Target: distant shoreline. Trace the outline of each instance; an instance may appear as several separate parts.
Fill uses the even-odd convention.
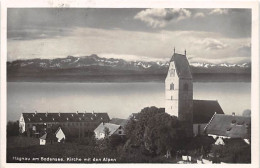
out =
[[[7,82],[36,82],[59,83],[65,83],[63,82],[70,83],[164,83],[164,82],[166,75],[164,74],[148,74],[146,75],[92,75],[59,75],[57,76],[53,75],[43,76],[45,75],[31,76],[7,76]],[[245,83],[251,82],[251,74],[216,74],[218,73],[214,74],[210,73],[212,74],[193,74],[193,82],[200,82],[204,83],[211,82],[247,82]]]

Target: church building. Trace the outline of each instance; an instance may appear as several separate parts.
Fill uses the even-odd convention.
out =
[[[167,76],[165,80],[165,110],[168,114],[176,116],[182,123],[185,129],[186,135],[190,137],[193,136],[198,135],[203,133],[204,128],[211,118],[215,113],[220,114],[224,114],[223,110],[222,110],[217,101],[199,100],[193,100],[193,80],[191,71],[190,66],[188,60],[186,56],[186,49],[184,55],[182,54],[175,53],[175,47],[174,49],[174,53],[170,61],[169,68]]]

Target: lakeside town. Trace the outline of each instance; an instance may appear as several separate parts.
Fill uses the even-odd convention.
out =
[[[48,162],[53,163],[57,162],[96,163],[173,163],[187,164],[194,163],[200,164],[251,163],[251,110],[245,110],[241,116],[235,113],[227,114],[222,110],[221,105],[217,100],[193,100],[193,79],[188,59],[186,58],[186,49],[184,54],[176,53],[174,47],[174,53],[170,60],[168,73],[165,79],[165,108],[151,107],[140,109],[140,112],[134,112],[127,118],[110,118],[107,112],[82,112],[78,111],[69,113],[57,112],[42,112],[22,113],[18,122],[9,122],[7,126],[7,163],[20,162],[24,163],[29,162]]]

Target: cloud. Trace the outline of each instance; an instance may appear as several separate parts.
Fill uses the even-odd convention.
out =
[[[205,16],[206,15],[202,12],[199,12],[195,13],[193,17],[196,18],[204,18]]]
[[[249,56],[250,58],[251,54],[251,43],[247,43],[242,45],[237,49],[237,53],[238,52],[240,56]]]
[[[9,39],[16,40],[30,40],[39,39],[54,38],[62,36],[66,36],[70,34],[71,30],[72,29],[67,28],[63,28],[47,27],[43,27],[35,28],[31,27],[27,27],[25,28],[8,30],[7,34],[7,38]]]
[[[154,28],[160,27],[164,27],[171,21],[175,21],[177,22],[184,19],[190,18],[191,14],[191,13],[189,10],[185,9],[166,9],[158,8],[155,8],[151,9],[146,9],[136,14],[134,18],[142,21],[146,23],[150,26]]]
[[[224,37],[217,33],[198,31],[170,31],[162,30],[153,32],[131,31],[115,29],[78,28],[78,27],[71,30],[71,32],[65,36],[58,36],[54,38],[50,37],[42,38],[38,38],[30,40],[15,40],[10,37],[7,41],[8,48],[7,46],[8,61],[12,61],[18,59],[43,58],[61,58],[70,55],[88,56],[86,55],[96,54],[100,56],[110,58],[108,57],[122,58],[130,60],[169,60],[173,52],[173,48],[175,45],[177,53],[183,53],[186,48],[188,57],[192,55],[195,57],[202,57],[206,59],[222,59],[231,58],[235,56],[244,57],[238,55],[237,50],[242,44],[246,44],[250,42],[250,38],[240,38],[236,39]]]
[[[196,43],[201,44],[199,45],[205,46],[203,47],[207,50],[218,50],[225,49],[228,45],[216,39],[209,38],[205,38],[205,39],[197,41]]]
[[[217,9],[212,9],[209,13],[209,15],[221,15],[228,14],[228,9],[224,9],[216,8]]]

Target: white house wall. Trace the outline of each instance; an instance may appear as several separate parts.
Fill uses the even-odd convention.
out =
[[[58,140],[59,143],[63,138],[65,141],[65,135],[61,129],[58,129],[60,130],[56,133],[56,137]]]

